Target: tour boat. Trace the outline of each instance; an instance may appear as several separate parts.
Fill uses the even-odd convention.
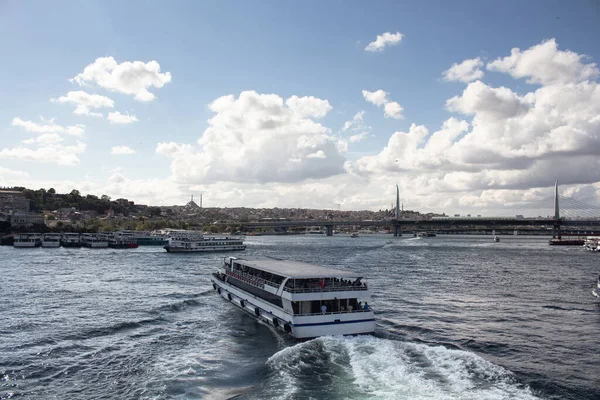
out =
[[[346,270],[329,268],[297,261],[290,261],[271,258],[242,258],[230,257],[225,259],[222,267],[210,277],[213,287],[221,296],[259,320],[298,339],[305,339],[330,335],[343,335],[372,334],[375,329],[374,313],[366,301],[371,297],[367,285],[360,274]]]
[[[62,247],[74,248],[78,248],[82,246],[80,235],[81,234],[75,233],[64,233],[62,234],[61,243]]]
[[[199,232],[187,231],[171,231],[168,238],[168,244],[164,247],[167,252],[180,253],[208,252],[223,251],[245,250],[246,246],[243,243],[243,237],[206,237]]]
[[[61,235],[60,233],[43,233],[41,239],[41,246],[44,248],[56,248],[60,247]]]
[[[18,234],[14,235],[14,239],[13,246],[16,248],[32,248],[41,246],[41,235],[37,233],[26,233],[22,234]]]
[[[123,249],[136,248],[139,246],[136,240],[134,233],[131,231],[118,231],[112,233],[108,235],[108,247],[112,248]]]
[[[600,278],[599,276],[597,283],[596,289],[592,291],[592,294],[596,297],[600,298]]]
[[[108,239],[106,235],[102,233],[84,233],[81,238],[83,246],[91,248],[108,248]]]
[[[352,233],[351,233],[350,237],[353,238],[358,238],[359,236],[360,235],[356,232]]]

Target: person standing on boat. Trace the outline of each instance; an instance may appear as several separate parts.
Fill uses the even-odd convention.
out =
[[[366,311],[370,310],[369,309],[369,306],[367,302],[365,300],[364,309]]]
[[[324,315],[327,311],[327,307],[324,303],[321,307],[321,310]]]

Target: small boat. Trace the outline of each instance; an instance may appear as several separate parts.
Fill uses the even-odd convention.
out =
[[[356,232],[353,233],[349,236],[352,238],[358,238],[359,236],[360,235]]]
[[[245,250],[246,246],[243,242],[243,237],[206,237],[200,232],[180,230],[170,232],[168,239],[168,244],[164,248],[167,252],[180,253],[210,252],[221,251],[226,251]]]
[[[418,235],[418,237],[425,238],[431,237],[435,237],[437,236],[436,233],[432,232],[419,232]]]
[[[61,239],[61,234],[59,233],[43,233],[41,239],[41,246],[44,248],[56,248],[60,247]]]
[[[118,231],[113,233],[109,235],[108,247],[113,248],[120,249],[124,249],[137,248],[138,244],[134,236],[133,232],[129,231]]]
[[[500,238],[498,236],[494,236],[493,239],[494,242],[500,242]]]
[[[592,291],[592,293],[595,297],[600,298],[600,276],[598,279],[596,288]]]
[[[225,259],[223,265],[210,278],[214,290],[222,297],[260,321],[286,333],[297,339],[305,339],[329,335],[342,335],[373,334],[375,329],[375,314],[366,301],[371,297],[367,285],[362,282],[362,277],[358,273],[345,270],[328,268],[298,261],[281,260],[272,258],[255,258],[247,259],[231,257]]]
[[[388,240],[387,239],[386,244],[393,244],[393,241],[392,240]]]
[[[14,235],[14,239],[13,246],[16,248],[29,248],[40,247],[42,243],[41,242],[41,234],[35,233],[26,233],[22,234],[18,234]]]

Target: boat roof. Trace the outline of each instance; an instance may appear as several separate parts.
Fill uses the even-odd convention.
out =
[[[283,260],[272,258],[243,258],[231,257],[234,261],[240,264],[274,274],[296,279],[325,278],[330,278],[334,277],[341,278],[357,278],[361,274],[347,270],[326,267],[293,260]]]

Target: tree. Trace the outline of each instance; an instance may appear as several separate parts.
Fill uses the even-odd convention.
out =
[[[101,197],[101,200],[108,202],[112,199],[108,196],[103,194]]]
[[[47,193],[52,194],[56,194],[56,192],[54,188],[49,188],[51,189],[48,189]]]

